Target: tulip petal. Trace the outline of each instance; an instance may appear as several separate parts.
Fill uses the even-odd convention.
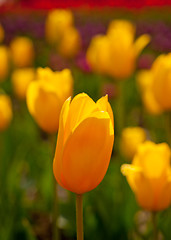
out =
[[[76,128],[78,124],[86,118],[93,112],[97,110],[97,107],[95,103],[87,94],[83,93],[82,93],[75,96],[72,101],[70,107],[66,124],[65,129],[65,139],[69,136],[72,131]]]
[[[59,184],[63,186],[62,182],[61,181],[60,175],[62,163],[61,160],[63,152],[64,138],[64,130],[66,122],[68,115],[69,109],[71,98],[71,97],[65,101],[61,110],[59,122],[59,126],[58,137],[56,148],[55,155],[53,163],[53,169],[54,175],[56,179],[59,183]]]
[[[112,123],[113,127],[114,126],[114,122],[113,113],[112,109],[108,101],[108,95],[105,96],[100,98],[96,103],[98,106],[99,110],[108,112],[109,115],[111,119]]]
[[[135,53],[137,57],[145,47],[150,41],[151,39],[149,35],[147,34],[143,34],[145,35],[142,35],[136,40],[134,44],[135,49]]]
[[[108,112],[94,112],[90,117],[81,122],[75,130],[68,139],[64,148],[64,151],[62,159],[62,173],[61,177],[66,189],[79,194],[84,193],[93,189],[100,183],[104,176],[107,170],[109,163],[113,144],[114,136],[112,124]]]

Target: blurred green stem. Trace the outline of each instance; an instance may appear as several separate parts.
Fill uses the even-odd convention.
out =
[[[81,195],[77,194],[76,197],[76,214],[77,230],[77,240],[83,240],[84,236],[83,238],[83,195]]]
[[[152,212],[152,217],[153,231],[153,240],[157,240],[158,239],[158,235],[157,222],[157,212]]]
[[[54,197],[53,202],[54,200],[53,205],[53,240],[60,240],[60,238],[58,226],[58,214],[59,216],[58,209],[58,205],[59,207],[58,200],[58,196],[57,191],[58,185],[55,179],[56,178],[52,178],[54,179],[54,192],[53,190]]]
[[[119,136],[121,136],[121,133],[124,127],[125,123],[125,112],[124,105],[125,107],[124,98],[124,81],[120,80],[118,80],[118,86],[119,96],[117,102],[117,127]]]

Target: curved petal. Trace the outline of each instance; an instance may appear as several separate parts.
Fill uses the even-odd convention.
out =
[[[54,175],[59,184],[63,186],[60,176],[61,176],[61,168],[62,164],[61,160],[63,152],[64,138],[64,130],[66,122],[68,115],[70,105],[71,97],[67,99],[63,105],[62,109],[61,110],[59,122],[59,128],[57,141],[55,154],[53,162],[53,169]]]
[[[135,53],[137,57],[145,47],[150,41],[151,39],[149,35],[147,34],[143,34],[145,35],[142,35],[136,40],[134,44],[135,49]]]
[[[112,124],[108,113],[104,112],[95,112],[88,118],[81,122],[75,130],[68,139],[64,148],[64,151],[62,159],[62,174],[61,178],[66,189],[79,194],[84,193],[93,189],[101,182],[107,170],[109,163],[113,144],[114,136]]]

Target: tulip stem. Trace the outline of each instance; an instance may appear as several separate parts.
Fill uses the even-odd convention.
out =
[[[53,240],[60,240],[60,238],[58,226],[58,206],[59,206],[58,202],[58,198],[57,189],[58,185],[54,177],[54,197],[53,201],[54,199],[53,208]]]
[[[166,122],[166,129],[168,142],[171,147],[171,113],[169,112],[165,114]]]
[[[83,240],[84,236],[83,238],[83,195],[77,194],[76,197],[76,214],[77,230],[77,240]]]
[[[121,136],[121,133],[123,129],[125,124],[124,107],[124,81],[120,81],[118,82],[119,94],[117,104],[117,111],[118,121],[117,120],[118,127],[117,125],[119,136]]]
[[[157,240],[158,239],[158,235],[157,222],[157,212],[152,212],[152,217],[153,231],[153,240]]]

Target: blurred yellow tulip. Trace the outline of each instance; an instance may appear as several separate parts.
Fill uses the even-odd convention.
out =
[[[45,25],[45,29],[46,37],[49,43],[54,44],[58,42],[61,38],[64,32],[73,25],[73,16],[71,11],[70,10],[60,9],[57,9],[50,11],[47,17]]]
[[[0,44],[4,39],[4,30],[1,24],[0,25]]]
[[[122,173],[126,176],[129,184],[135,195],[139,205],[143,208],[148,210],[155,211],[159,211],[168,208],[171,202],[171,168],[170,163],[171,149],[166,143],[156,144],[147,140],[146,142],[140,145],[136,154],[134,157],[132,164],[126,164],[122,165],[121,169]]]
[[[141,95],[143,103],[147,111],[152,114],[160,114],[162,113],[162,109],[158,102],[157,101],[154,95],[153,88],[153,72],[150,70],[141,70],[137,75],[137,83],[140,90]]]
[[[131,160],[132,160],[138,148],[138,146],[146,140],[146,133],[144,129],[140,127],[128,127],[124,129],[123,130],[121,136],[121,141],[120,148],[121,146],[121,151],[125,157]]]
[[[70,98],[66,100],[62,108],[60,116],[59,130],[55,155],[53,163],[53,171],[56,179],[59,184],[66,189],[75,193],[80,194],[87,192],[95,188],[101,182],[105,175],[110,161],[114,138],[113,115],[107,96],[101,98],[95,103],[86,93],[76,95],[72,101],[72,103]]]
[[[10,46],[11,50],[11,55],[13,62],[16,67],[29,67],[33,64],[34,56],[34,49],[33,45],[32,40],[26,37],[17,37],[11,42]]]
[[[59,120],[59,116],[62,106],[64,102],[68,97],[72,95],[73,85],[73,81],[71,73],[69,69],[65,69],[60,72],[54,72],[47,68],[43,69],[39,67],[37,76],[37,80],[30,83],[28,88],[26,97],[28,109],[30,113],[33,117],[39,126],[45,131],[49,133],[57,132],[58,128]]]
[[[93,39],[89,46],[87,56],[87,60],[90,65],[95,72],[97,69],[101,68],[101,65],[98,60],[98,56],[104,56],[104,63],[106,60],[106,63],[102,65],[102,69],[100,69],[101,72],[109,75],[117,79],[125,79],[131,76],[135,69],[136,60],[138,56],[145,46],[149,43],[150,39],[149,35],[145,34],[141,36],[134,42],[135,27],[129,22],[122,20],[115,20],[110,23],[108,31],[105,40],[101,41],[101,46],[103,45],[104,49],[101,47],[95,45],[97,44],[99,45],[99,41]],[[95,57],[93,56],[95,50]]]
[[[5,46],[0,46],[0,82],[4,81],[8,74],[9,70],[9,51],[7,47]]]
[[[35,77],[35,70],[32,68],[20,68],[22,69],[18,69],[14,70],[11,77],[12,81],[13,89],[16,96],[20,99],[25,99],[26,97],[26,95],[27,89],[31,81],[33,81]]]
[[[58,45],[58,50],[61,55],[67,58],[71,58],[75,56],[78,52],[80,50],[81,44],[81,39],[79,33],[76,28],[72,27],[70,27],[66,29],[62,36],[61,40]]]
[[[10,97],[4,94],[0,94],[0,131],[2,131],[6,129],[9,125],[12,119],[13,114],[12,111],[12,105]]]
[[[163,110],[171,110],[171,53],[165,55],[164,54],[159,56],[154,62],[152,66],[153,78],[153,85],[152,87],[154,95],[156,99],[156,100]]]

